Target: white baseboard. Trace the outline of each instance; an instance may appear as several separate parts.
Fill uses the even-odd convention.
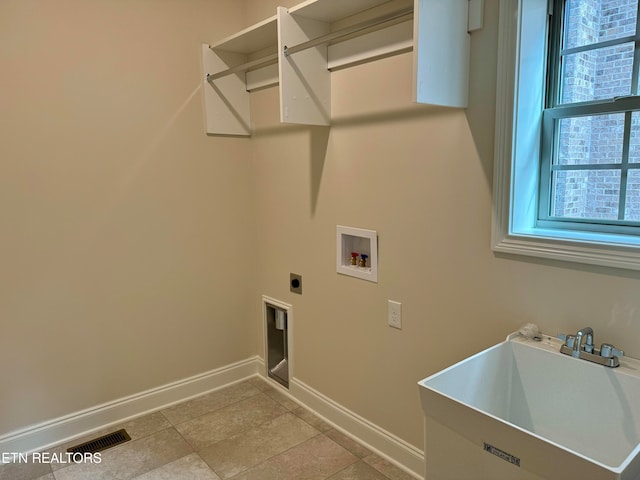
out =
[[[256,356],[223,367],[107,403],[0,436],[0,452],[27,453],[41,450],[108,426],[123,422],[135,417],[161,409],[207,392],[221,388],[256,374],[264,367],[264,362]]]
[[[371,450],[400,468],[417,479],[423,479],[424,465],[424,456],[423,451],[397,437],[391,433],[372,423],[322,394],[294,377],[290,382],[290,395],[343,433],[351,437]]]
[[[291,378],[289,391],[266,377],[264,360],[259,355],[217,369],[68,415],[0,436],[0,452],[17,453],[28,453],[42,450],[87,434],[93,431],[121,423],[133,418],[159,410],[214,390],[219,389],[258,374],[296,401],[315,413],[334,427],[418,479],[423,479],[424,455],[422,451],[344,407],[297,379]]]

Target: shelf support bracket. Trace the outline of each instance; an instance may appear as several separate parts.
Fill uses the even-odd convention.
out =
[[[470,33],[479,30],[483,28],[484,14],[484,6],[485,0],[469,0],[468,21],[468,27],[467,31]]]
[[[208,45],[202,44],[202,85],[204,101],[206,134],[229,135],[250,136],[251,132],[250,123],[250,113],[249,94],[246,90],[244,74],[231,74],[213,79],[216,73],[230,69],[228,65],[235,65],[247,61],[243,55],[226,52],[217,52],[211,49]]]
[[[327,45],[320,45],[310,47],[294,56],[285,54],[285,46],[290,45],[297,45],[319,37],[329,33],[330,26],[326,23],[296,15],[289,14],[287,9],[279,6],[277,11],[278,21],[278,45],[279,63],[281,122],[286,123],[329,126],[331,117],[330,110],[330,73],[328,69]]]

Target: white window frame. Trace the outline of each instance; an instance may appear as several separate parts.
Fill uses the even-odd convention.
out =
[[[530,256],[635,270],[640,270],[640,236],[540,228],[536,226],[537,211],[541,128],[545,92],[546,50],[549,0],[500,0],[500,17],[499,22],[496,121],[493,202],[492,248],[495,252]]]

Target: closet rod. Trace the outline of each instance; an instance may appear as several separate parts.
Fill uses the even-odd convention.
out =
[[[292,54],[321,44],[330,42],[368,29],[372,29],[391,22],[398,23],[409,19],[413,17],[413,7],[401,11],[375,18],[369,21],[357,24],[302,43],[292,47],[284,46],[284,55],[288,56]],[[245,72],[279,62],[277,53],[259,59],[235,66],[214,74],[207,74],[206,78],[208,82],[236,73]]]
[[[245,72],[269,65],[277,63],[279,54],[275,53],[259,59],[238,65],[214,74],[207,74],[206,78],[209,83],[217,79],[236,73]]]
[[[284,46],[284,55],[288,56],[297,52],[311,48],[321,44],[330,42],[369,29],[373,29],[392,22],[395,24],[413,18],[413,6],[401,11],[375,18],[371,20],[351,26],[302,43],[291,47]]]

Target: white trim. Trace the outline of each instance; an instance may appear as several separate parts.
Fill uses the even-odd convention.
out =
[[[423,479],[424,464],[425,460],[423,451],[367,420],[297,379],[290,379],[290,397],[307,407],[338,430],[362,444],[377,454],[395,465],[416,479]]]
[[[262,368],[259,374],[262,378],[287,397],[306,408],[340,432],[356,441],[418,480],[424,480],[425,458],[423,451],[355,413],[309,386],[297,378],[290,378],[289,391],[266,375],[266,368]],[[260,357],[259,361],[263,361]]]
[[[73,439],[101,428],[119,423],[172,405],[243,380],[256,374],[263,363],[259,357],[255,356],[232,364],[123,398],[51,420],[0,436],[0,452],[28,453],[41,450]]]
[[[291,399],[304,406],[335,428],[417,479],[423,479],[424,455],[421,450],[346,408],[296,378],[291,378],[289,391],[266,376],[265,359],[255,356],[235,363],[159,387],[64,416],[0,436],[0,452],[30,453],[43,450],[88,434],[99,429],[122,423],[136,417],[153,412],[258,375]]]
[[[520,176],[525,182],[516,183],[516,165],[530,164],[529,159],[515,158],[532,152],[527,145],[518,147],[516,140],[518,128],[531,129],[532,119],[523,122],[518,111],[531,109],[531,89],[522,87],[520,80],[530,78],[529,72],[522,73],[521,69],[531,68],[531,58],[522,59],[523,30],[524,26],[523,12],[533,9],[540,4],[547,4],[542,0],[501,0],[499,20],[495,153],[493,191],[492,246],[494,252],[537,257],[625,269],[640,270],[640,251],[637,238],[620,235],[591,234],[583,232],[553,231],[533,227],[529,220],[532,194],[531,183],[533,176],[529,174]],[[518,209],[523,215],[513,216],[513,209]],[[514,191],[514,186],[520,189],[520,194]]]
[[[515,17],[517,13],[514,2],[500,1],[499,21],[496,106],[495,147],[492,228],[492,244],[496,250],[508,234],[509,222],[510,189],[511,173],[511,153],[513,149],[513,111],[514,105],[516,49],[517,33],[516,22],[508,21],[511,16]]]

